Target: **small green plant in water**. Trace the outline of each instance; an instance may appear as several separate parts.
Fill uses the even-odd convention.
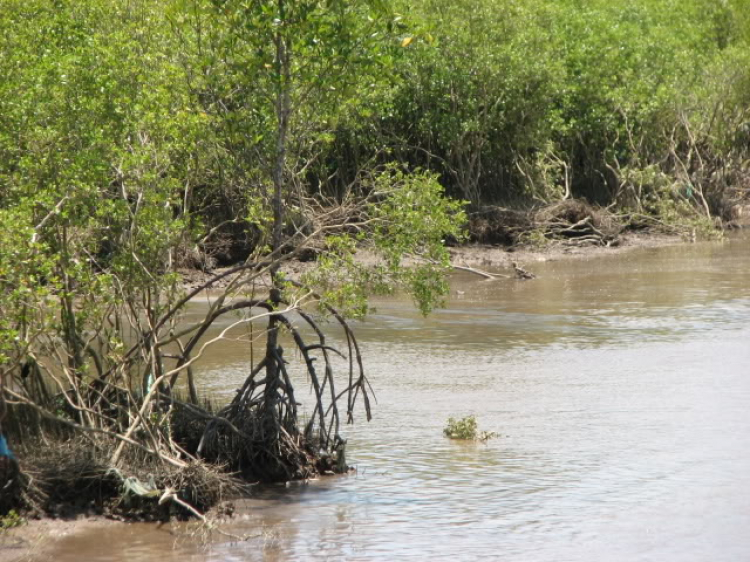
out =
[[[476,417],[472,415],[463,418],[459,420],[451,417],[448,419],[447,424],[443,431],[444,435],[451,439],[478,441],[485,441],[498,435],[493,432],[479,431]]]

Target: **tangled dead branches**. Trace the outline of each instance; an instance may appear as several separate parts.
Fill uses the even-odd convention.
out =
[[[579,246],[588,245],[609,246],[615,244],[623,227],[614,215],[605,209],[592,206],[581,200],[569,199],[528,212],[505,209],[498,207],[485,207],[471,214],[469,227],[473,240],[481,243],[511,245],[534,243],[554,243],[569,246]]]
[[[333,310],[329,309],[338,323],[343,327],[349,352],[349,372],[343,389],[337,390],[332,360],[333,354],[346,358],[341,352],[327,343],[325,335],[311,315],[299,309],[296,313],[314,335],[314,343],[307,344],[300,329],[284,314],[273,315],[265,356],[251,372],[232,401],[207,423],[196,453],[207,460],[225,464],[248,480],[275,481],[308,478],[320,473],[345,471],[345,442],[339,434],[341,424],[339,401],[345,398],[347,421],[353,421],[355,403],[360,396],[363,400],[367,419],[371,416],[368,386],[357,341],[347,322]],[[288,362],[283,349],[278,343],[278,330],[287,331],[304,363],[305,371],[313,391],[314,404],[304,427],[300,424],[299,403],[287,368]],[[321,369],[315,368],[317,359],[322,359]]]
[[[563,244],[580,246],[585,245],[610,246],[616,241],[623,227],[612,214],[605,209],[592,206],[582,200],[566,200],[556,204],[541,208],[535,213],[533,218],[535,230],[548,241],[555,241]]]
[[[197,510],[207,510],[223,499],[241,492],[244,484],[232,475],[207,464],[194,461],[181,468],[167,466],[154,462],[154,458],[130,451],[122,469],[112,467],[108,460],[117,443],[112,440],[103,438],[94,449],[87,443],[74,439],[48,438],[43,441],[38,438],[26,440],[18,452],[23,457],[23,473],[21,477],[21,488],[11,508],[24,510],[37,515],[45,514],[66,517],[81,513],[105,514],[111,517],[142,520],[164,520],[174,517],[184,519],[193,516],[187,508],[178,502],[159,502],[161,498],[169,489],[178,500]]]

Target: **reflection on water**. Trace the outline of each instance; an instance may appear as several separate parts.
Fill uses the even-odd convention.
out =
[[[205,550],[185,539],[176,542],[165,527],[125,526],[108,531],[108,541],[86,534],[62,541],[52,554],[55,560],[136,560],[183,561],[431,559],[533,561],[733,561],[750,559],[750,282],[750,240],[645,250],[582,261],[523,264],[540,277],[533,282],[487,281],[472,277],[456,276],[449,307],[425,320],[398,301],[379,301],[377,313],[357,327],[379,402],[373,422],[349,430],[349,459],[359,468],[355,475],[256,490],[253,498],[238,504],[239,515],[228,530],[254,536],[245,543],[217,542]],[[201,379],[204,388],[229,396],[247,371],[248,346],[226,343],[206,358]],[[441,431],[447,416],[477,415],[481,428],[499,432],[501,437],[484,444],[455,443],[443,438]]]

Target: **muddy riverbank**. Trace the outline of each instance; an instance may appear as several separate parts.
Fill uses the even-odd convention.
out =
[[[650,232],[632,232],[619,235],[617,244],[608,246],[595,245],[575,246],[567,246],[563,244],[547,244],[543,246],[503,246],[480,244],[469,244],[450,247],[451,262],[455,265],[513,274],[513,261],[522,265],[553,261],[589,259],[604,256],[615,256],[645,248],[657,248],[693,242],[689,237],[679,235]],[[185,286],[189,290],[200,286],[214,275],[228,271],[232,267],[224,267],[205,272],[194,269],[181,270]],[[314,262],[293,260],[283,265],[282,271],[293,280],[313,266]],[[357,253],[356,259],[362,263],[375,263],[375,257],[364,249]],[[231,280],[230,276],[213,285],[214,289],[225,287]]]
[[[81,515],[78,519],[53,519],[49,518],[28,520],[17,527],[0,532],[0,562],[18,562],[35,558],[41,559],[61,541],[69,537],[89,533],[98,533],[102,536],[110,530],[123,523],[102,517]]]

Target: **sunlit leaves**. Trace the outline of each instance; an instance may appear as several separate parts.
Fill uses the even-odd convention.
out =
[[[183,214],[185,181],[200,181],[200,150],[207,116],[194,111],[188,102],[187,82],[177,59],[176,41],[159,5],[154,3],[87,0],[54,6],[44,1],[7,4],[0,15],[0,72],[7,77],[0,85],[0,260],[15,267],[0,269],[0,310],[6,334],[15,334],[14,353],[19,354],[42,325],[51,337],[63,328],[54,312],[56,299],[73,301],[72,314],[80,331],[99,325],[112,300],[144,291],[158,291],[172,283],[166,276],[172,250],[189,229]]]
[[[546,155],[568,166],[574,194],[604,201],[611,196],[612,180],[607,164],[615,160],[625,162],[640,150],[649,162],[665,159],[669,137],[665,132],[677,125],[677,107],[709,113],[718,104],[702,91],[707,75],[713,75],[717,66],[742,67],[737,52],[746,51],[748,13],[747,3],[650,0],[632,2],[553,0],[491,0],[469,1],[427,0],[416,3],[400,3],[409,14],[410,26],[400,37],[415,38],[402,53],[395,71],[402,77],[393,94],[392,107],[379,126],[409,147],[401,152],[410,162],[438,171],[450,192],[471,199],[474,204],[517,201],[547,191],[542,198],[549,200],[566,191],[563,178],[542,186],[538,179],[545,175]],[[712,91],[728,89],[712,85]]]
[[[366,185],[373,199],[365,213],[369,218],[360,236],[338,235],[327,237],[325,250],[318,260],[317,267],[305,276],[306,283],[319,289],[324,294],[324,302],[341,307],[351,315],[360,316],[367,312],[367,298],[369,294],[389,294],[396,290],[400,290],[411,296],[419,310],[424,314],[441,305],[448,291],[447,274],[450,270],[449,255],[445,246],[446,239],[457,241],[463,240],[463,230],[466,220],[462,202],[449,199],[444,196],[442,187],[434,175],[424,172],[409,173],[397,165],[391,165],[374,175]],[[358,260],[354,253],[362,247],[372,254],[372,259]]]

